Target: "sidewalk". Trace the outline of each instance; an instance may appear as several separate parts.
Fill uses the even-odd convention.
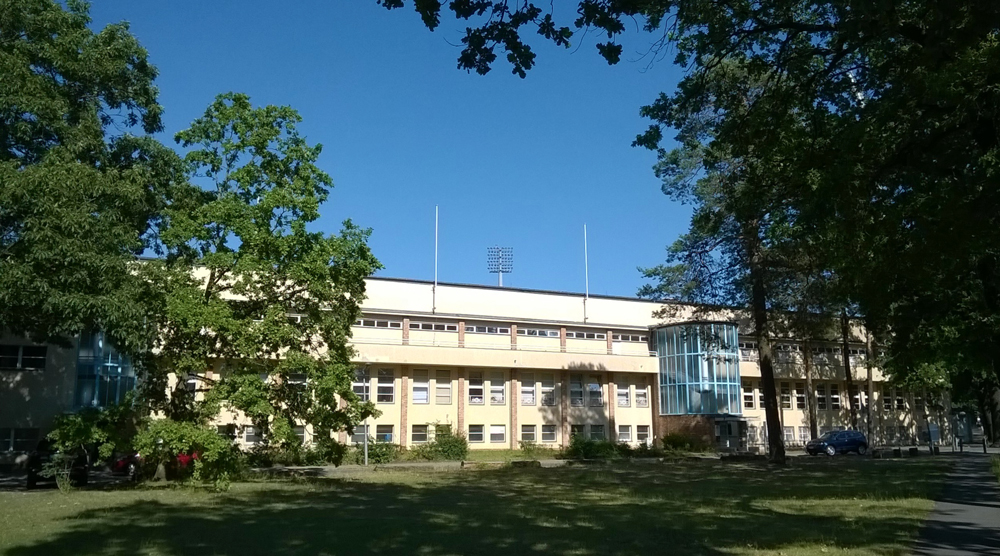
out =
[[[965,453],[960,455],[956,454],[957,461],[944,490],[936,502],[918,537],[913,554],[917,556],[1000,555],[1000,488],[996,477],[990,469],[990,455]]]

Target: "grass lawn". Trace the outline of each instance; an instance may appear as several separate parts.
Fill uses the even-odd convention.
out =
[[[704,555],[886,555],[903,554],[929,509],[947,468],[947,459],[873,460],[845,456],[840,458],[797,458],[785,469],[768,469],[765,465],[702,461],[547,469],[510,469],[424,473],[405,471],[360,472],[342,478],[292,482],[240,483],[223,495],[201,489],[168,487],[62,493],[54,490],[0,493],[0,553],[12,556],[91,555],[280,555],[303,554],[346,555],[366,554],[473,555],[567,554],[584,555],[679,554]]]

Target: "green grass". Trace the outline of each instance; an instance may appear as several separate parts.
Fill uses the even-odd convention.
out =
[[[515,460],[527,460],[525,459],[546,460],[555,459],[558,450],[539,448],[529,454],[519,449],[513,450],[508,449],[500,450],[470,450],[466,456],[465,461],[476,462],[507,462]]]
[[[0,493],[0,553],[11,556],[90,555],[239,555],[474,554],[478,556],[534,554],[595,555],[666,554],[677,555],[897,555],[907,553],[908,543],[933,504],[929,501],[941,484],[946,465],[942,459],[874,460],[846,457],[826,459],[797,458],[787,468],[771,469],[762,464],[729,464],[716,461],[689,461],[664,464],[630,464],[548,469],[510,469],[424,473],[409,471],[360,472],[336,479],[235,484],[231,492],[217,495],[205,489],[167,487],[112,491],[80,491],[64,494],[54,491]]]

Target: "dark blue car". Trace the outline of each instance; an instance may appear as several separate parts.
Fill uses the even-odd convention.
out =
[[[860,455],[864,455],[867,451],[868,447],[868,443],[865,435],[857,431],[830,431],[822,435],[818,438],[807,443],[805,447],[806,452],[811,455],[825,454],[832,456],[839,453],[856,452]]]

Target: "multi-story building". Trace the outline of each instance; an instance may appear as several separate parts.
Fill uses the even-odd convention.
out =
[[[466,435],[472,449],[518,448],[522,441],[553,447],[566,446],[573,435],[637,444],[655,441],[670,433],[700,436],[725,448],[752,448],[766,445],[760,375],[754,342],[730,311],[707,312],[679,303],[664,311],[660,303],[631,298],[458,284],[437,284],[414,280],[369,278],[362,316],[353,326],[357,368],[354,392],[374,402],[381,414],[339,439],[347,443],[369,437],[409,447],[432,440],[436,427],[447,426]],[[789,339],[776,341],[776,379],[785,443],[799,446],[809,438],[808,396],[814,396],[820,432],[850,427],[850,403],[858,410],[860,430],[866,431],[867,404],[872,403],[874,443],[911,443],[932,431],[948,431],[947,401],[893,388],[875,367],[869,382],[864,343],[852,343],[850,351],[855,387],[848,390],[838,338],[811,339],[813,392],[807,392],[801,342]],[[0,451],[25,450],[45,432],[60,412],[119,401],[136,380],[129,364],[97,335],[87,335],[68,347],[35,345],[9,338],[0,341]],[[236,413],[225,412],[217,419],[220,429],[237,430],[239,442],[247,447],[262,440],[259,433]],[[296,430],[306,443],[312,441],[312,428],[304,424]]]

